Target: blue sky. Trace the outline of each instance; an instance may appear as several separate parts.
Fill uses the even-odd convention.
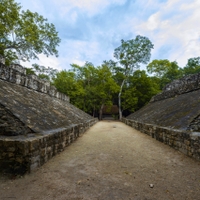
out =
[[[152,52],[151,60],[156,59],[167,59],[178,62],[179,66],[184,67],[189,58],[200,56],[200,11],[200,0],[108,0],[27,0],[17,0],[21,5],[24,10],[28,9],[33,12],[37,12],[47,18],[49,22],[55,25],[61,39],[60,47],[58,47],[59,53],[58,58],[52,56],[47,58],[43,55],[39,56],[40,60],[35,60],[31,62],[46,66],[49,66],[58,69],[69,69],[72,63],[78,64],[82,66],[87,61],[91,62],[96,66],[101,65],[104,60],[114,59],[113,55],[114,49],[121,45],[121,39],[127,40],[134,39],[136,35],[140,35],[148,37],[154,45]],[[20,63],[25,66],[31,66],[31,63],[25,63]]]

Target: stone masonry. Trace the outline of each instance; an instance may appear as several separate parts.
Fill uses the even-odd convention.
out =
[[[69,103],[69,97],[59,92],[47,81],[40,80],[37,76],[27,76],[24,68],[19,65],[13,65],[8,67],[3,64],[0,64],[0,171],[18,174],[22,174],[33,171],[48,161],[51,157],[64,150],[66,146],[67,146],[94,124],[97,120]]]
[[[200,161],[200,132],[192,132],[165,127],[158,126],[154,124],[149,124],[129,119],[123,118],[122,121],[126,124],[148,135],[149,135],[159,141],[164,143],[188,156]]]
[[[144,133],[149,135],[158,140],[170,146],[195,159],[200,161],[200,73],[192,75],[190,75],[174,81],[166,86],[161,93],[155,96],[151,99],[150,103],[134,113],[123,119],[123,122],[132,127]]]

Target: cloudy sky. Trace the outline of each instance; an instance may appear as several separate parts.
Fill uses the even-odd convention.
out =
[[[121,45],[121,39],[127,40],[134,39],[136,35],[140,35],[148,37],[154,45],[154,49],[152,52],[151,60],[156,59],[167,59],[178,62],[179,66],[184,67],[189,58],[200,56],[200,0],[27,0],[17,0],[21,5],[24,10],[28,9],[33,12],[37,12],[42,15],[55,25],[61,39],[60,47],[58,47],[59,53],[59,57],[46,57],[41,55],[39,61],[33,61],[41,65],[48,66],[58,69],[69,69],[72,63],[83,65],[87,61],[91,62],[96,66],[101,65],[104,60],[114,59],[113,55],[114,49]],[[27,63],[21,63],[26,66],[31,66]]]

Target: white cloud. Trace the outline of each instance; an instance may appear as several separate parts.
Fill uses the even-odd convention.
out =
[[[147,23],[147,28],[150,30],[154,30],[158,28],[159,24],[160,24],[159,13],[154,13],[156,14],[151,15],[148,20]]]
[[[158,11],[149,16],[148,20],[138,23],[136,28],[134,27],[140,34],[147,35],[151,39],[154,44],[154,49],[153,53],[159,55],[159,50],[166,46],[170,48],[170,52],[166,53],[166,58],[172,61],[174,60],[178,61],[179,65],[184,67],[187,62],[188,58],[198,56],[200,53],[200,28],[199,24],[200,14],[199,10],[200,6],[200,1],[195,0],[192,2],[188,3],[188,1],[173,0],[169,0],[165,4],[160,7]],[[156,58],[159,59],[164,59],[162,58]]]

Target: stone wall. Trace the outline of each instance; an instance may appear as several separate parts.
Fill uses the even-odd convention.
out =
[[[43,134],[29,134],[25,136],[3,137],[2,135],[0,138],[0,171],[6,173],[23,174],[27,172],[31,172],[38,168],[58,153],[62,151],[71,143],[78,137],[82,134],[95,123],[97,122],[97,119],[91,119],[86,122],[75,125],[69,126],[68,128],[64,128],[59,130],[49,131],[49,133]]]
[[[38,76],[34,75],[26,75],[26,70],[21,65],[15,64],[14,64],[10,66],[9,67],[1,63],[0,64],[0,79],[19,85],[23,86],[36,91],[47,94],[52,97],[54,97],[60,99],[64,101],[69,101],[69,97],[57,91],[57,89],[53,86],[51,85],[49,81],[46,81],[38,78]]]
[[[200,126],[200,121],[198,117],[199,115],[200,117],[200,90],[196,90],[190,92],[179,95],[178,96],[169,98],[158,101],[152,102],[148,104],[139,110],[132,114],[128,116],[127,115],[127,119],[138,121],[147,124],[154,124],[159,126],[183,130],[191,130],[196,131],[198,130],[198,126]]]
[[[124,123],[125,123],[138,130],[149,135],[158,140],[178,150],[187,155],[196,159],[196,160],[200,160],[200,73],[186,76],[178,80],[173,81],[166,86],[161,93],[153,97],[149,103],[141,109],[130,115],[125,119],[123,119]]]
[[[30,133],[33,133],[33,131],[29,128],[22,122],[17,118],[8,110],[2,105],[0,103],[0,135],[10,136],[21,135],[26,135]]]
[[[193,132],[175,129],[171,128],[163,127],[151,124],[144,123],[129,119],[123,118],[122,121],[126,124],[148,135],[149,135],[159,141],[164,143],[188,156],[200,161],[200,132]]]
[[[175,80],[172,82],[168,84],[164,87],[162,92],[159,94],[153,97],[150,102],[160,101],[161,100],[174,97],[178,95],[186,93],[200,89],[200,73],[196,73],[198,74],[189,75],[177,80]]]
[[[82,134],[98,120],[91,116],[69,103],[69,97],[63,94],[58,92],[55,88],[50,85],[50,82],[41,80],[36,76],[26,76],[26,72],[24,68],[19,65],[13,65],[8,67],[3,64],[0,64],[0,171],[18,174],[22,174],[33,171],[45,163],[53,156],[62,151],[81,134]]]

